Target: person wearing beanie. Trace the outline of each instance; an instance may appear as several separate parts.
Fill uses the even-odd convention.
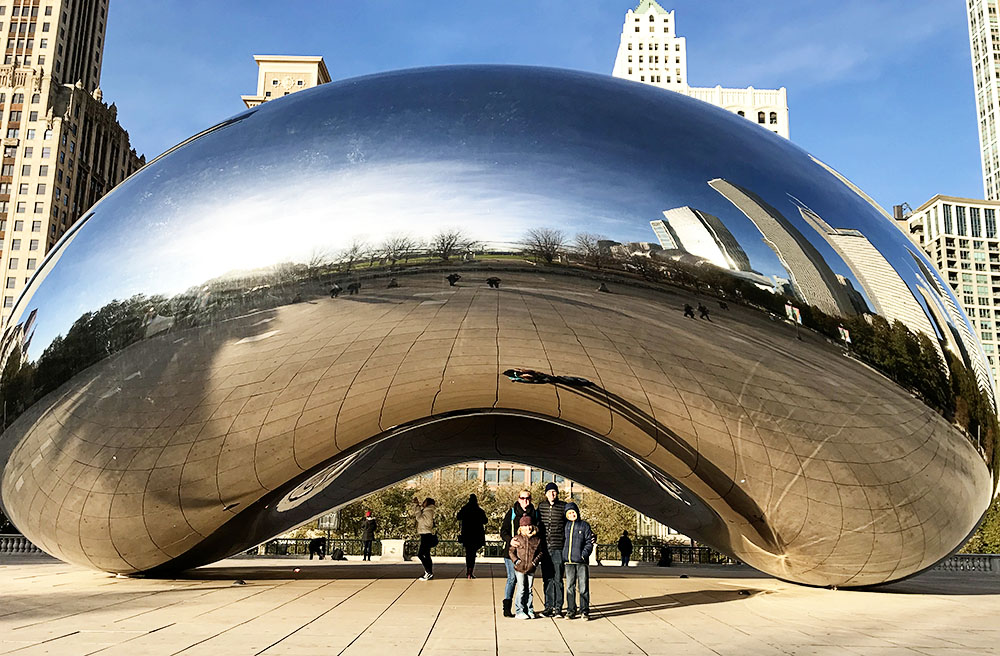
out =
[[[520,520],[524,516],[530,517],[535,526],[539,526],[539,519],[537,511],[532,504],[531,494],[530,490],[524,489],[519,492],[518,498],[511,509],[505,513],[504,517],[500,523],[500,535],[504,542],[503,554],[507,577],[505,588],[505,596],[503,602],[503,617],[514,617],[512,607],[516,584],[516,573],[509,551],[513,536],[517,534]]]
[[[464,546],[466,558],[467,579],[475,578],[473,572],[475,565],[477,551],[485,545],[485,527],[488,521],[485,512],[479,505],[476,494],[470,494],[468,502],[458,511],[456,518],[460,525],[460,533],[457,540]]]
[[[565,524],[565,502],[558,499],[559,487],[550,481],[545,488],[545,499],[540,504],[539,511],[546,552],[542,562],[542,572],[544,585],[545,603],[544,616],[551,617],[557,615],[562,616],[563,596],[563,560],[562,555]]]
[[[362,532],[361,537],[363,544],[363,561],[371,561],[372,551],[372,546],[378,526],[378,524],[371,510],[366,510],[362,526]]]
[[[533,619],[535,615],[532,602],[532,588],[535,571],[543,556],[542,540],[531,516],[523,513],[518,522],[518,532],[512,539],[509,549],[509,554],[515,570],[516,588],[514,599],[515,619]]]
[[[566,524],[564,531],[564,541],[562,556],[565,564],[567,619],[576,619],[578,609],[576,597],[577,589],[579,589],[579,612],[585,620],[590,620],[589,604],[590,600],[589,589],[589,558],[595,546],[596,538],[589,523],[581,519],[578,506],[571,502],[565,505]]]

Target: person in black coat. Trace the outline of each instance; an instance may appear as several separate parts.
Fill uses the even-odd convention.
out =
[[[564,571],[562,554],[566,521],[565,515],[566,503],[558,498],[559,489],[555,483],[551,482],[545,486],[545,499],[540,502],[538,510],[542,526],[547,552],[543,557],[542,566],[545,600],[545,609],[542,613],[547,617],[562,616],[562,608],[564,601],[564,592],[563,579]]]
[[[485,527],[488,521],[485,513],[479,505],[476,494],[470,494],[468,502],[458,511],[456,518],[460,525],[459,541],[463,544],[466,556],[467,578],[471,579],[475,578],[473,574],[477,551],[485,545]]]
[[[621,557],[622,566],[627,568],[633,551],[633,544],[630,538],[627,530],[624,530],[622,536],[618,539],[617,547],[620,553]]]
[[[369,509],[365,513],[365,518],[362,527],[361,537],[363,544],[363,561],[371,561],[373,543],[378,526],[377,521]]]

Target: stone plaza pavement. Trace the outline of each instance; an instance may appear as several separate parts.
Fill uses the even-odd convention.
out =
[[[592,621],[556,619],[512,620],[500,615],[505,572],[500,564],[480,564],[477,580],[466,580],[461,564],[440,564],[431,582],[416,581],[421,566],[298,560],[226,560],[171,580],[118,578],[41,558],[16,557],[0,561],[0,653],[24,656],[39,654],[81,655],[254,654],[304,656],[314,654],[550,654],[789,655],[862,654],[871,656],[1000,654],[1000,576],[934,572],[872,591],[816,589],[785,583],[744,568],[592,567]]]

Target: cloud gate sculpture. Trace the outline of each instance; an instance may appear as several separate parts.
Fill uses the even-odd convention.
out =
[[[859,586],[895,580],[928,568],[960,546],[986,511],[994,488],[995,403],[985,355],[950,290],[920,252],[875,204],[833,170],[767,130],[729,112],[670,92],[602,76],[522,67],[458,67],[398,72],[329,84],[259,106],[205,131],[149,164],[102,200],[57,244],[15,306],[1,345],[5,432],[0,437],[2,510],[32,542],[63,560],[111,572],[152,574],[205,564],[257,544],[330,509],[426,470],[475,459],[506,459],[555,470],[781,579],[815,585]]]

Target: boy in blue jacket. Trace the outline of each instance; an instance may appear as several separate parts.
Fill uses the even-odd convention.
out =
[[[576,596],[577,587],[579,590],[579,612],[585,620],[590,620],[589,607],[589,558],[597,541],[589,523],[580,519],[579,507],[574,503],[568,502],[565,511],[566,522],[564,535],[563,558],[565,565],[566,587],[567,619],[576,619],[578,610]]]

